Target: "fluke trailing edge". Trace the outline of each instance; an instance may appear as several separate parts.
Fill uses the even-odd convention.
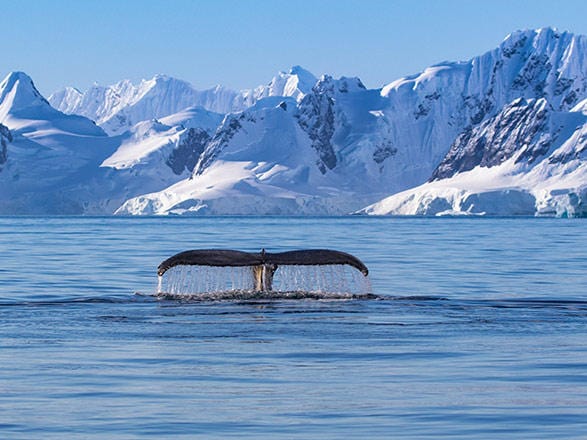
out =
[[[166,271],[175,266],[186,265],[241,267],[252,266],[256,290],[272,290],[273,275],[279,266],[296,265],[349,265],[359,270],[364,276],[368,276],[368,270],[361,260],[350,254],[333,250],[321,249],[299,250],[276,253],[268,253],[263,249],[259,254],[233,250],[207,249],[183,251],[163,261],[158,268],[158,275],[162,276]]]

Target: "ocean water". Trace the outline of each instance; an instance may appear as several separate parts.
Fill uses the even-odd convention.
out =
[[[276,218],[219,217],[213,218],[0,218],[0,439],[313,438],[477,438],[556,439],[587,438],[587,224],[582,220],[451,218]],[[162,260],[182,250],[213,247],[258,251],[261,247],[274,252],[302,248],[334,248],[355,254],[369,266],[372,289],[379,299],[339,300],[312,300],[187,301],[158,299],[156,267]]]

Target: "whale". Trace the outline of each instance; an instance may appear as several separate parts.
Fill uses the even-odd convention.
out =
[[[176,266],[189,265],[225,267],[251,267],[256,291],[272,291],[273,275],[279,266],[334,265],[348,265],[357,269],[366,277],[369,272],[365,264],[358,258],[346,252],[328,249],[309,249],[297,250],[274,253],[266,252],[264,248],[258,253],[245,252],[237,250],[219,249],[197,249],[180,252],[163,261],[157,268],[157,274],[161,277],[170,269]]]

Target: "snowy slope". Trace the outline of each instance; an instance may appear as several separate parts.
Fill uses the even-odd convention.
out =
[[[483,212],[495,214],[530,214],[549,211],[541,208],[545,196],[540,196],[532,189],[541,187],[539,175],[535,180],[525,176],[539,163],[548,170],[549,185],[558,188],[557,179],[564,176],[541,161],[552,152],[552,148],[567,138],[570,143],[565,146],[573,149],[572,134],[577,126],[577,106],[587,95],[587,38],[549,29],[541,29],[534,31],[521,31],[510,34],[498,48],[466,63],[448,63],[430,68],[421,74],[394,82],[384,88],[381,93],[395,102],[401,102],[402,95],[412,107],[403,107],[405,114],[413,110],[413,102],[418,104],[413,116],[431,121],[430,130],[444,126],[443,137],[432,134],[430,151],[433,159],[423,174],[435,181],[389,198],[366,208],[364,212],[374,214],[438,214],[444,212]],[[462,200],[480,195],[491,199],[490,206],[472,208]],[[562,115],[550,117],[557,112],[564,113],[574,109],[576,114],[570,114],[565,129],[557,126]],[[524,201],[519,201],[510,206],[510,199],[518,197],[521,187]],[[444,145],[451,145],[450,149],[440,148]],[[452,137],[453,141],[446,143]]]
[[[133,167],[142,162],[146,161],[155,152],[162,153],[163,147],[169,146],[165,159],[171,154],[171,150],[181,144],[180,140],[185,140],[189,133],[192,138],[201,131],[205,135],[200,144],[205,145],[213,132],[223,119],[223,115],[207,111],[199,107],[186,109],[182,111],[168,116],[159,120],[155,119],[141,122],[132,127],[128,132],[121,136],[122,141],[120,146],[114,153],[101,164],[104,166],[119,169]],[[192,171],[195,165],[195,160],[188,171]]]
[[[335,186],[329,188],[324,186],[327,182],[314,164],[318,157],[310,145],[310,140],[299,126],[295,117],[296,108],[294,100],[266,98],[244,112],[227,116],[204,150],[192,176],[160,192],[137,197],[126,202],[117,213],[124,214],[218,214],[258,214],[262,213],[285,214],[334,213],[341,209],[324,206],[324,200],[332,191],[338,196],[343,192]],[[352,192],[345,196],[352,199]],[[348,204],[349,200],[345,200],[343,205]]]
[[[100,169],[107,174],[106,181],[109,188],[109,198],[117,201],[109,206],[110,214],[127,199],[142,194],[160,190],[190,176],[197,161],[215,129],[224,116],[198,108],[190,108],[162,119],[140,122],[122,135],[116,136],[118,148],[100,164]]]

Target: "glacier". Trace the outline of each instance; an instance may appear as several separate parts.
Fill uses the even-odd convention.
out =
[[[6,189],[0,197],[1,214],[59,213],[64,214],[174,215],[239,214],[336,215],[354,213],[374,215],[543,215],[565,217],[586,216],[587,178],[585,170],[587,87],[587,37],[549,28],[513,32],[495,49],[466,61],[440,63],[376,89],[368,89],[359,78],[316,76],[299,66],[278,73],[267,84],[237,92],[220,86],[199,91],[188,82],[162,75],[136,83],[126,80],[107,87],[95,85],[84,92],[69,87],[44,99],[24,72],[12,72],[0,84],[0,180]]]

